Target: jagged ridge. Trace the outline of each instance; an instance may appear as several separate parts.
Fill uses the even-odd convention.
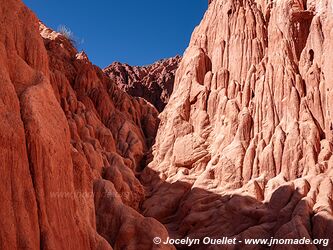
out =
[[[117,85],[120,88],[132,96],[141,97],[153,104],[160,113],[163,110],[168,101],[173,90],[174,80],[176,71],[181,60],[181,56],[176,56],[171,58],[161,60],[153,64],[146,66],[131,66],[127,64],[123,64],[118,62],[113,63],[103,70]]]

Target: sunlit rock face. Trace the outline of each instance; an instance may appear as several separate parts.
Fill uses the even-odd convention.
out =
[[[153,218],[146,218],[138,213],[139,204],[144,200],[144,189],[135,175],[145,166],[147,154],[154,140],[159,121],[157,111],[153,106],[142,99],[132,98],[122,91],[97,67],[91,64],[86,55],[77,51],[66,37],[45,27],[21,1],[13,0],[0,0],[0,7],[0,132],[0,159],[1,163],[0,186],[1,207],[0,249],[133,249],[134,245],[142,249],[153,249],[158,247],[153,244],[152,238],[158,235],[165,238],[168,234],[163,225]],[[164,246],[165,249],[173,249],[173,246]]]
[[[113,63],[103,70],[119,88],[128,93],[129,95],[143,98],[155,106],[160,113],[163,110],[169,99],[172,92],[175,78],[175,74],[181,60],[181,56],[176,56],[168,59],[164,59],[147,66],[130,66],[130,65],[117,62]]]
[[[333,105],[332,101],[333,77],[333,21],[332,0],[306,1],[212,0],[200,25],[195,29],[189,46],[179,64],[180,58],[162,61],[149,69],[148,77],[160,79],[177,69],[170,99],[156,95],[166,106],[160,115],[154,105],[141,98],[132,97],[119,88],[118,78],[112,78],[91,63],[85,53],[79,53],[66,37],[47,28],[18,0],[0,0],[0,194],[1,206],[0,249],[143,249],[189,249],[189,246],[154,244],[153,238],[173,238],[236,237],[240,240],[251,238],[333,238],[332,195]],[[244,245],[244,241],[236,245],[192,245],[190,249],[267,249],[264,245]],[[275,246],[270,249],[333,249],[324,245]],[[128,67],[118,64],[116,72],[123,67]]]
[[[142,209],[144,215],[154,217],[166,225],[171,236],[201,238],[207,235],[217,237],[224,235],[248,238],[276,237],[281,238],[332,238],[333,232],[332,201],[332,167],[333,63],[333,24],[332,1],[296,1],[212,0],[200,25],[196,28],[177,72],[173,93],[165,109],[160,116],[160,123],[153,151],[153,160],[141,176],[149,193],[149,198],[144,201]],[[255,248],[239,245],[227,249],[263,249],[264,245]],[[314,246],[304,245],[302,249],[315,249]],[[208,249],[222,249],[211,245]],[[199,250],[208,246],[197,246]],[[273,249],[286,249],[278,246]]]

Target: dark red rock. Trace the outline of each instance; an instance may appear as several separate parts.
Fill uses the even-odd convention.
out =
[[[141,97],[153,104],[160,113],[163,110],[169,99],[173,89],[176,71],[181,60],[180,55],[172,58],[161,60],[153,64],[146,66],[128,66],[130,65],[116,62],[104,69],[104,71],[117,85],[120,88],[132,96]]]

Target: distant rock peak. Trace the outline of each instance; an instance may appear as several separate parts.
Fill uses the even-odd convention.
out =
[[[176,71],[181,60],[181,56],[176,56],[174,57],[160,60],[150,65],[144,66],[132,66],[118,62],[113,63],[104,69],[104,71],[117,85],[120,88],[129,94],[135,97],[142,97],[154,105],[160,113],[163,110],[169,99],[173,89]]]

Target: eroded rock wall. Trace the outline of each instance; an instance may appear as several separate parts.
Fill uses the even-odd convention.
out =
[[[103,70],[117,85],[121,89],[132,96],[141,97],[153,104],[160,113],[163,110],[168,101],[173,90],[175,75],[177,69],[181,60],[181,56],[177,56],[170,58],[161,60],[153,64],[146,66],[128,66],[130,65],[116,62],[112,64]]]
[[[332,103],[331,99],[333,76],[332,48],[333,4],[331,0],[307,1],[211,0],[205,17],[194,32],[189,46],[176,73],[174,91],[164,111],[159,115],[153,106],[141,98],[134,98],[119,89],[114,82],[97,67],[92,64],[84,53],[79,53],[65,37],[45,27],[19,0],[0,0],[0,115],[1,206],[0,249],[175,249],[170,245],[153,245],[153,237],[194,238],[230,236],[240,238],[329,238],[333,241],[332,192]],[[265,246],[249,246],[238,244],[227,249],[265,249]],[[331,249],[320,245],[303,245],[298,249]],[[194,245],[192,249],[220,249],[220,246]],[[282,245],[272,249],[287,249]]]
[[[299,237],[332,238],[333,225],[332,206],[332,82],[332,36],[333,20],[332,1],[300,1],[292,0],[270,1],[238,0],[232,1],[212,0],[200,25],[196,28],[177,72],[173,95],[160,117],[161,121],[153,151],[154,160],[145,170],[141,177],[151,195],[143,204],[143,213],[156,218],[168,226],[170,234],[178,237],[231,236],[260,238],[269,237],[295,238]],[[302,249],[314,249],[313,245]],[[282,246],[273,249],[286,249]]]
[[[156,235],[168,235],[165,227],[153,218],[144,218],[137,210],[144,197],[144,190],[135,175],[145,166],[150,147],[153,143],[159,121],[157,111],[153,106],[142,99],[132,98],[122,91],[96,66],[92,65],[84,53],[78,53],[67,38],[45,27],[21,1],[13,0],[0,1],[0,92],[1,134],[0,138],[1,182],[0,188],[1,206],[0,249],[113,249],[131,249],[133,245],[144,246],[149,243],[150,248],[154,249],[151,239]],[[127,243],[129,236],[132,240],[132,245]],[[173,246],[165,246],[167,250]]]

